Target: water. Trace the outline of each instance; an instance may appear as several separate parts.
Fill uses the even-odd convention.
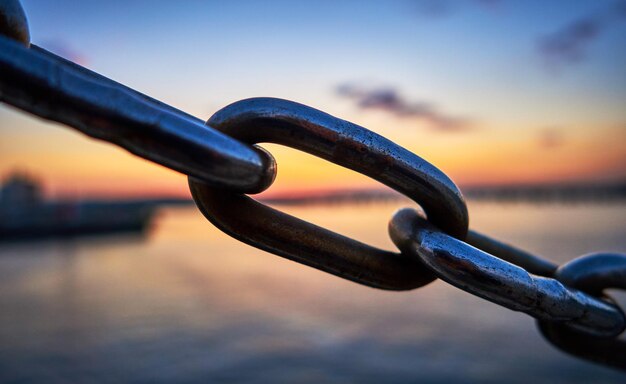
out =
[[[626,374],[569,357],[544,342],[529,316],[504,309],[462,292],[440,281],[418,290],[403,293],[382,291],[363,287],[248,247],[220,233],[206,222],[194,208],[163,210],[148,237],[114,237],[0,246],[0,382],[5,383],[229,382],[402,383],[475,382],[624,383]],[[473,227],[561,262],[591,251],[626,251],[626,205],[549,205],[476,203],[469,203]],[[387,219],[402,202],[367,205],[289,208],[291,213],[377,246],[393,249],[386,232]]]

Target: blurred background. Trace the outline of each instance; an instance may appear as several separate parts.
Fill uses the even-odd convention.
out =
[[[427,159],[450,176],[467,196],[472,227],[561,263],[590,251],[626,251],[626,1],[403,0],[393,1],[116,1],[22,0],[34,44],[203,119],[236,100],[259,96],[291,99],[369,128]],[[0,202],[0,382],[401,382],[624,382],[624,374],[563,355],[541,339],[531,318],[474,298],[439,281],[414,292],[391,293],[363,287],[265,253],[235,241],[212,227],[189,201],[186,177],[60,126],[0,104],[0,174],[3,184]],[[371,244],[393,250],[385,225],[395,209],[412,204],[365,177],[286,147],[266,145],[278,160],[278,181],[260,197],[290,213]]]

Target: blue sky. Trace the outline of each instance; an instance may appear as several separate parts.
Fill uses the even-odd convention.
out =
[[[547,69],[536,49],[537,40],[578,19],[611,6],[615,1],[499,1],[487,7],[483,2],[470,0],[448,1],[448,13],[435,15],[424,11],[423,1],[278,1],[272,2],[238,1],[27,1],[23,2],[29,17],[34,42],[53,48],[63,46],[84,58],[90,67],[174,102],[191,103],[198,113],[210,113],[212,106],[229,97],[233,100],[258,94],[293,95],[313,102],[331,92],[339,82],[368,81],[393,85],[412,95],[435,101],[462,112],[499,115],[491,103],[505,92],[510,99],[523,103],[539,89],[546,97],[571,98],[573,92],[584,90],[610,104],[617,98],[626,99],[626,48],[626,23],[613,23],[588,48],[588,60],[561,68],[556,75]]]

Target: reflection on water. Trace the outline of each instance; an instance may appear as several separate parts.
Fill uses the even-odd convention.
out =
[[[522,382],[624,382],[624,374],[565,356],[544,342],[529,317],[490,304],[438,281],[422,289],[403,293],[380,291],[351,283],[257,250],[233,240],[209,225],[194,208],[163,211],[149,238],[111,238],[0,246],[0,382],[259,382]],[[562,262],[587,252],[602,250],[626,252],[626,205],[576,206],[474,203],[469,206],[474,227]],[[373,205],[291,208],[289,212],[377,246],[393,249],[386,232],[387,220],[398,204],[386,203]]]

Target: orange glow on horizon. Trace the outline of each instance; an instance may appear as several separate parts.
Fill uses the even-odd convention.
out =
[[[542,147],[533,135],[513,126],[517,134],[484,126],[468,132],[437,132],[400,120],[370,120],[361,123],[419,155],[438,167],[460,187],[490,185],[550,184],[574,182],[608,182],[626,179],[626,150],[623,145],[626,134],[621,127],[609,127],[602,130],[580,128],[555,147]],[[54,197],[76,197],[89,196],[112,197],[189,197],[186,176],[136,157],[116,147],[46,123],[42,135],[28,135],[17,129],[15,134],[5,134],[0,145],[0,175],[5,176],[13,170],[22,170],[40,179],[44,184],[48,195]],[[268,196],[339,190],[385,188],[380,184],[360,174],[295,150],[277,145],[262,144],[275,155],[278,163],[278,181],[264,194]],[[36,121],[22,114],[17,114],[15,121],[30,126]],[[394,129],[389,129],[389,123],[393,123]],[[353,116],[361,121],[363,116]]]

